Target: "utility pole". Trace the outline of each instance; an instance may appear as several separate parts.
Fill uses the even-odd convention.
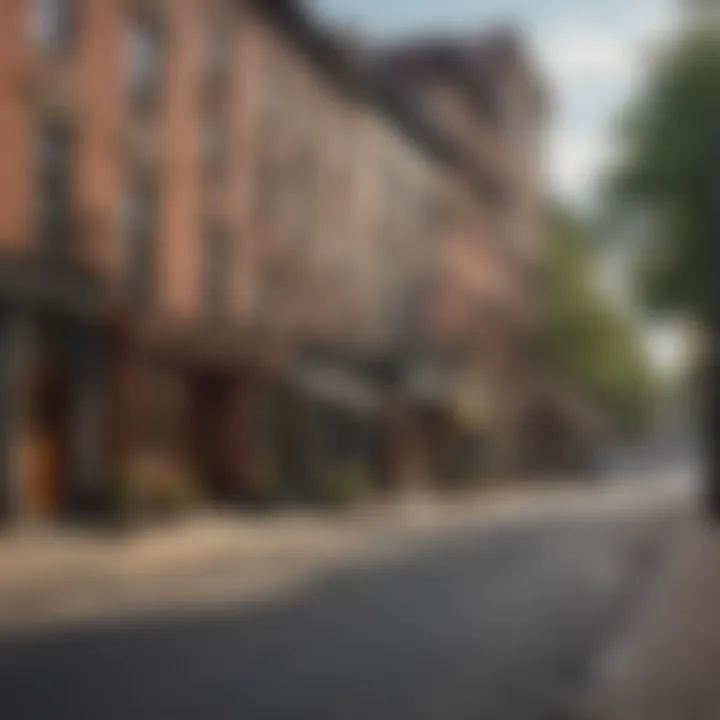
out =
[[[707,336],[705,346],[703,385],[701,389],[704,403],[703,433],[705,461],[705,485],[707,509],[712,520],[720,523],[720,279],[716,280],[712,275],[720,271],[720,135],[717,136],[711,157],[707,199],[709,215],[708,259],[711,269],[711,279],[708,291]]]
[[[720,523],[720,351],[720,324],[716,315],[708,330],[708,335],[702,391],[703,392],[704,414],[703,430],[705,471],[705,486],[707,510],[711,519]]]

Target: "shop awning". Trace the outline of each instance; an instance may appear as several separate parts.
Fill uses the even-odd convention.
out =
[[[383,398],[381,393],[376,389],[370,381],[342,369],[322,367],[306,367],[297,371],[294,375],[295,387],[308,397],[351,410],[367,414],[374,413],[380,410]]]

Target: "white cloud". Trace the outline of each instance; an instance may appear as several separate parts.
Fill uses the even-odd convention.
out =
[[[652,39],[669,33],[675,21],[675,12],[669,0],[644,0],[635,5],[635,12],[626,14],[616,22],[592,23],[586,18],[570,18],[538,28],[534,37],[535,53],[554,97],[553,127],[550,151],[550,171],[556,189],[562,196],[586,201],[591,195],[594,182],[617,152],[613,130],[613,121],[622,106],[642,82],[646,67],[645,52]]]
[[[608,139],[604,135],[587,131],[569,135],[558,131],[552,140],[550,152],[550,166],[551,178],[555,187],[562,196],[578,200],[585,200],[592,187],[593,180],[605,166],[612,154]]]
[[[692,361],[692,349],[686,329],[681,325],[671,325],[662,327],[647,327],[644,339],[650,357],[658,371],[667,375],[672,375],[682,372],[687,369]]]
[[[540,35],[537,39],[537,52],[546,74],[552,83],[563,93],[590,85],[612,86],[618,82],[626,86],[635,73],[634,46],[621,35],[614,35],[601,28],[579,24],[573,25],[569,24]]]
[[[592,22],[585,18],[569,19],[539,28],[535,36],[534,43],[539,60],[549,78],[563,93],[571,89],[584,89],[601,86],[615,93],[629,88],[641,78],[644,68],[644,50],[653,39],[668,34],[676,21],[676,13],[671,2],[667,0],[645,0],[636,4],[636,12],[625,14],[622,19],[604,23]]]

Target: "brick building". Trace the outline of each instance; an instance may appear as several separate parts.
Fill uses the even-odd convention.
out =
[[[435,344],[447,349],[453,358],[446,374],[459,395],[459,414],[467,419],[469,445],[482,452],[470,465],[505,472],[524,463],[525,427],[538,359],[533,345],[538,312],[535,279],[542,256],[541,237],[543,194],[541,147],[547,109],[543,89],[519,41],[512,33],[499,32],[475,38],[425,39],[386,49],[376,59],[376,71],[391,77],[433,120],[459,151],[451,177],[445,182],[450,196],[449,226],[437,260],[438,284],[432,311]]]
[[[446,388],[448,376],[470,375],[493,354],[506,370],[529,329],[525,260],[516,259],[536,244],[528,235],[535,225],[536,161],[504,151],[496,136],[477,143],[487,113],[470,114],[465,135],[457,119],[428,113],[416,86],[364,59],[353,57],[331,34],[317,29],[295,1],[279,0],[0,0],[0,413],[0,505],[5,515],[49,516],[102,506],[129,475],[143,476],[149,465],[194,476],[208,497],[225,502],[270,497],[294,488],[300,496],[310,475],[337,470],[327,458],[385,468],[385,476],[429,473],[425,418],[456,414]],[[534,97],[516,53],[502,51],[502,64],[480,63],[508,97]],[[466,72],[448,68],[459,103],[481,108],[480,92]],[[534,106],[513,110],[513,124],[527,112],[533,129],[539,113]],[[433,377],[433,394],[420,389],[420,377]]]

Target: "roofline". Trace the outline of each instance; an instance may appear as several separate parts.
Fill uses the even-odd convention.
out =
[[[375,107],[391,122],[415,143],[432,154],[438,161],[451,165],[464,173],[476,188],[485,198],[489,192],[496,198],[504,194],[504,189],[494,179],[490,172],[477,171],[471,168],[459,146],[434,123],[430,121],[412,99],[388,77],[378,72],[375,64],[365,65],[352,55],[336,36],[318,26],[308,11],[296,0],[250,0],[252,5],[261,16],[269,20],[296,44],[325,76],[330,78],[345,93],[366,107]]]

